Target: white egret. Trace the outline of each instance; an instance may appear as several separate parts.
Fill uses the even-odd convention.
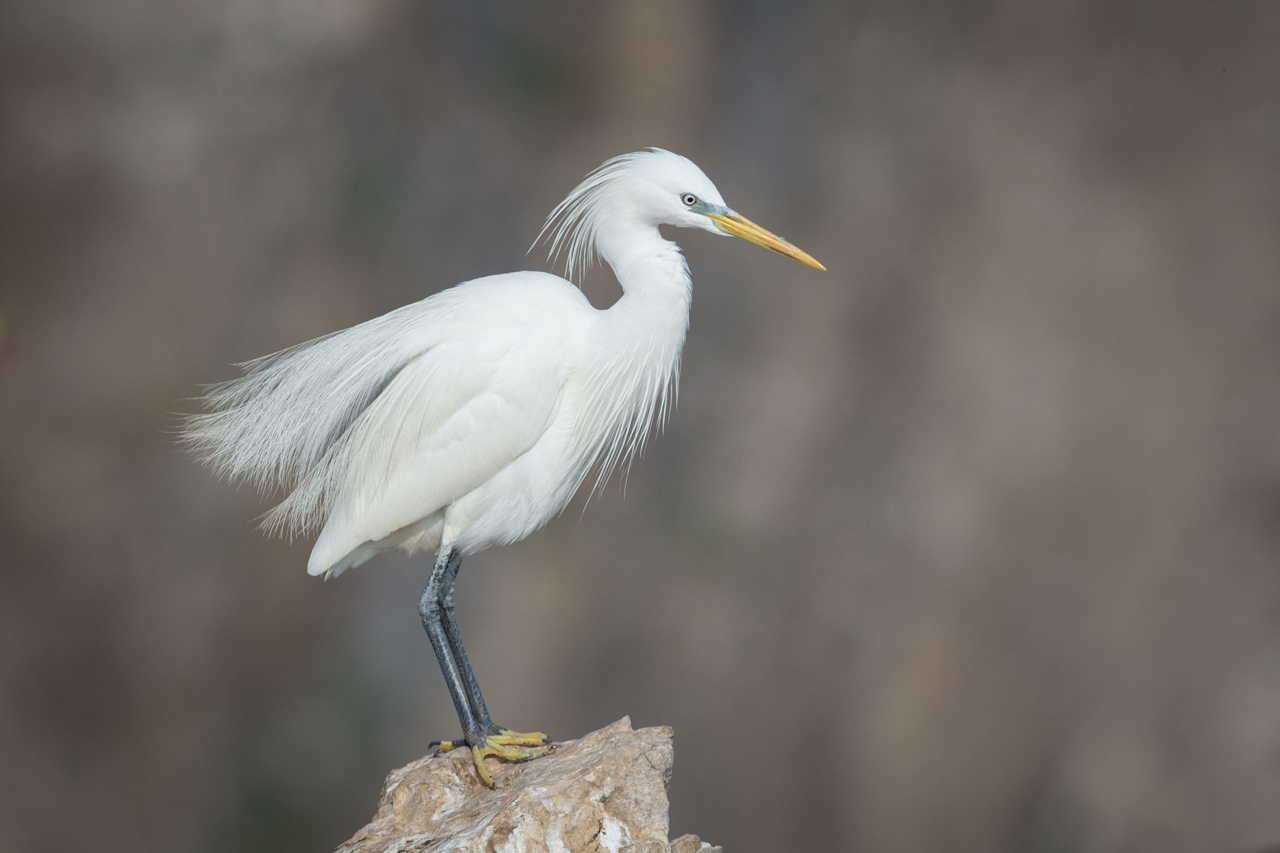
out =
[[[598,482],[640,449],[654,422],[664,420],[673,401],[691,301],[691,278],[682,251],[658,232],[666,224],[737,236],[821,270],[814,258],[729,209],[714,185],[692,161],[665,150],[653,149],[613,158],[594,171],[551,213],[543,230],[554,254],[565,251],[568,277],[599,255],[611,266],[624,293],[611,307],[598,311],[567,279],[531,270],[471,280],[367,322],[244,364],[244,376],[212,388],[202,400],[209,412],[188,418],[183,438],[218,473],[265,489],[288,488],[288,497],[264,518],[269,532],[319,532],[307,566],[310,574],[333,577],[383,551],[432,552],[436,558],[418,608],[463,728],[462,741],[442,742],[441,749],[469,745],[479,778],[492,788],[484,757],[522,760],[549,752],[545,734],[511,732],[492,723],[456,627],[452,588],[463,556],[525,538],[561,511],[591,470],[599,469]]]

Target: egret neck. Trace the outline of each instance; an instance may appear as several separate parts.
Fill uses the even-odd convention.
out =
[[[581,465],[601,462],[597,486],[603,483],[617,464],[632,457],[643,444],[655,419],[661,427],[675,402],[681,353],[689,321],[692,283],[686,261],[677,244],[662,237],[656,225],[625,218],[597,234],[597,249],[614,272],[624,294],[611,306],[600,313],[584,345],[583,417],[572,445]]]

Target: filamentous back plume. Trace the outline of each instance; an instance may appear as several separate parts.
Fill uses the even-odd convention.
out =
[[[418,329],[421,304],[411,305],[354,327],[240,365],[246,375],[211,387],[201,400],[210,411],[185,419],[183,442],[220,476],[249,483],[260,491],[293,490],[287,500],[267,515],[263,525],[271,532],[304,533],[321,523],[343,473],[335,467],[350,460],[343,451],[354,435],[353,425],[409,361],[429,347],[429,335]]]

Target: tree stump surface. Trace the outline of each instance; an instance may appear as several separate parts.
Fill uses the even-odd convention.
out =
[[[387,775],[374,819],[338,849],[338,853],[558,853],[714,853],[719,850],[689,834],[669,843],[667,791],[673,764],[672,728],[656,727],[633,731],[628,717],[574,741],[559,743],[553,754],[525,763],[510,763],[487,758],[497,789],[484,788],[476,775],[468,749],[424,757]]]

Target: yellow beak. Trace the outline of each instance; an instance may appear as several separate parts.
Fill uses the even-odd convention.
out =
[[[764,229],[737,213],[730,210],[726,214],[706,213],[725,233],[745,239],[755,244],[819,270],[826,270],[824,266],[811,256],[791,243]]]

